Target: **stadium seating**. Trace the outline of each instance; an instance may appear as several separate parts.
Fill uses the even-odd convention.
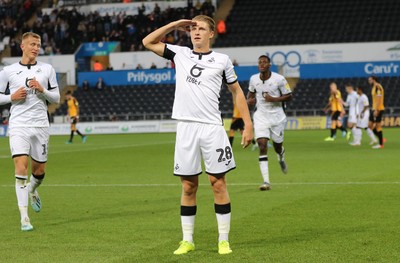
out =
[[[371,0],[338,1],[320,0],[299,1],[287,0],[277,1],[261,0],[250,0],[246,1],[236,1],[234,6],[226,21],[227,33],[223,38],[217,38],[214,47],[223,47],[301,44],[324,43],[370,42],[377,41],[394,41],[400,39],[400,19],[400,1],[394,0],[377,1]]]
[[[344,85],[348,83],[354,85],[355,87],[359,86],[363,87],[365,93],[370,99],[371,88],[368,84],[366,78],[346,78],[344,79],[303,79],[299,81],[295,89],[293,99],[288,105],[287,109],[289,114],[295,111],[299,112],[303,115],[312,115],[315,113],[309,110],[315,110],[317,115],[322,114],[322,110],[328,102],[329,94],[329,84],[332,82],[336,82],[345,101],[347,95],[344,89]],[[400,85],[400,79],[396,77],[387,77],[381,78],[379,80],[385,90],[385,104],[387,108],[392,107],[394,108],[400,104],[400,93],[396,90]],[[400,108],[396,110],[399,112]]]
[[[175,90],[174,85],[159,85],[121,86],[109,87],[105,90],[98,91],[93,89],[86,91],[79,89],[74,93],[80,104],[82,121],[102,120],[106,121],[110,120],[110,116],[114,114],[121,120],[163,119],[171,117],[171,114]],[[328,101],[329,95],[329,84],[336,81],[345,101],[346,95],[347,96],[343,86],[349,82],[355,86],[362,86],[366,94],[370,97],[370,93],[371,89],[365,78],[347,78],[345,79],[304,79],[299,81],[294,91],[294,95],[292,101],[288,102],[286,109],[289,116],[298,115],[324,115],[322,110]],[[400,93],[395,91],[400,84],[400,79],[395,77],[387,77],[379,79],[385,90],[385,104],[387,108],[393,108],[391,113],[400,113],[400,108],[395,107],[400,104]],[[220,105],[220,109],[224,118],[231,118],[232,110],[232,98],[230,93],[227,88],[223,87],[221,92]],[[65,103],[55,113],[55,115],[65,115],[67,110]],[[244,93],[247,94],[248,81],[240,82],[241,87],[244,89]]]
[[[109,120],[111,115],[115,113],[119,120],[129,120],[152,119],[170,118],[171,115],[175,89],[175,85],[160,85],[120,86],[108,87],[104,90],[97,90],[93,89],[86,91],[79,89],[73,93],[79,102],[80,106],[80,115],[81,121],[101,120],[105,121]],[[232,109],[232,98],[230,92],[224,87],[221,93],[221,100],[220,107],[224,117],[230,117]],[[64,103],[61,107],[56,110],[55,115],[67,115],[67,107]],[[242,87],[247,87],[247,83],[242,83]]]

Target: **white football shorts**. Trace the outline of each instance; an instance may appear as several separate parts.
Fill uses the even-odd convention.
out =
[[[224,127],[220,125],[209,124],[185,121],[180,121],[177,125],[174,162],[174,175],[181,176],[192,176],[202,174],[201,160],[203,157],[206,173],[217,176],[222,175],[235,168],[236,167],[232,149]]]
[[[350,123],[356,124],[357,122],[357,118],[356,114],[349,114],[347,122]]]
[[[23,155],[27,155],[31,157],[35,161],[41,163],[47,162],[48,154],[49,132],[49,127],[14,127],[9,130],[9,138],[10,146],[12,157]]]
[[[284,132],[286,124],[286,119],[283,121],[279,123],[272,125],[267,122],[254,119],[254,125],[255,139],[264,138],[270,139],[271,140],[276,143],[282,143],[284,140]]]
[[[366,110],[362,119],[359,115],[358,117],[357,122],[357,127],[360,128],[366,128],[368,127],[370,112],[368,109],[367,112]]]

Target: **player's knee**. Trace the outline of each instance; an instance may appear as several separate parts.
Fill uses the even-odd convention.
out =
[[[267,148],[268,150],[267,146],[267,142],[258,142],[259,149],[260,153],[260,155],[265,155],[267,152]]]
[[[18,158],[14,159],[15,173],[17,174],[21,174],[23,175],[27,174],[28,170],[28,162],[26,160],[16,157]]]
[[[220,179],[218,180],[217,180],[213,182],[212,183],[212,187],[214,194],[221,194],[226,192],[226,185],[225,180],[221,179]]]
[[[195,194],[196,194],[198,186],[198,185],[195,184],[191,182],[186,182],[182,184],[182,188],[183,194],[187,196],[191,196]]]
[[[275,143],[274,141],[273,145],[275,150],[275,152],[280,153],[282,152],[282,143]]]

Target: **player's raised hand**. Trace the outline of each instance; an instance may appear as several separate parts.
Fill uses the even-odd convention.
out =
[[[241,144],[243,148],[245,148],[250,145],[253,139],[253,128],[251,124],[250,127],[245,127],[244,131],[243,131]]]
[[[29,81],[29,88],[34,89],[42,93],[43,93],[44,89],[36,79],[35,76],[33,79]]]
[[[27,93],[24,87],[20,87],[18,90],[11,95],[11,100],[13,101],[24,100],[26,97]]]
[[[183,19],[175,21],[175,27],[176,29],[181,31],[185,31],[189,32],[190,31],[190,27],[196,25],[196,22],[191,20],[186,19]]]

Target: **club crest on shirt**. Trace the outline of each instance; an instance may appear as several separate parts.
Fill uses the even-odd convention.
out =
[[[213,56],[211,59],[207,60],[208,63],[215,63],[215,59]]]

